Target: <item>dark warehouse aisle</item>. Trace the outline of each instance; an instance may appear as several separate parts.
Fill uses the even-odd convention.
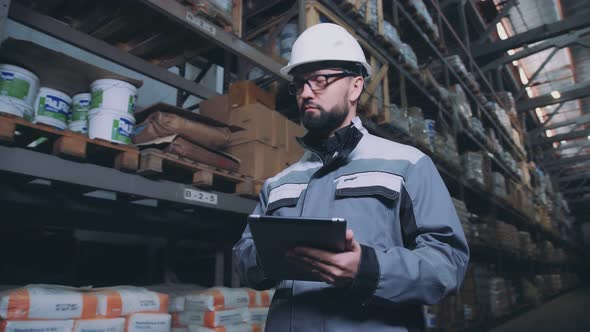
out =
[[[492,332],[516,332],[531,331],[542,332],[549,331],[553,332],[557,331],[564,332],[585,332],[590,331],[590,287],[586,287],[577,289],[559,297],[543,305],[492,330]]]

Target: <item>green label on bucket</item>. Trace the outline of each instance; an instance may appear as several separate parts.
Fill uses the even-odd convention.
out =
[[[130,114],[134,114],[135,103],[135,99],[134,95],[130,95],[129,97],[128,106],[128,113]]]
[[[37,115],[45,116],[53,118],[57,120],[65,122],[68,112],[69,106],[66,101],[58,97],[52,96],[47,95],[47,96],[39,98],[39,103],[38,108]]]
[[[87,121],[88,119],[88,112],[84,111],[74,111],[72,114],[72,120],[70,121]]]
[[[131,143],[131,136],[133,129],[133,123],[123,118],[113,120],[113,124],[111,138],[112,140],[126,144]]]
[[[103,101],[103,91],[101,90],[96,90],[92,92],[91,102],[90,109],[92,109],[99,108]]]
[[[1,72],[0,83],[0,95],[12,97],[24,100],[28,94],[30,86],[29,82],[16,78],[14,78],[14,74],[7,72]]]

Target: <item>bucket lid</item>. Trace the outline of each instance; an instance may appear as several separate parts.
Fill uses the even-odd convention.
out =
[[[83,92],[85,93],[79,93],[74,95],[72,98],[75,101],[81,99],[91,99],[91,93],[87,92]]]
[[[29,70],[15,65],[7,64],[0,64],[0,70],[8,70],[18,72],[24,75],[29,77],[34,80],[39,81],[39,77],[36,74]]]
[[[93,82],[92,81],[91,88],[92,90],[101,85],[107,85],[112,87],[115,86],[125,87],[130,89],[134,91],[138,91],[136,87],[130,83],[125,81],[114,79],[100,79]]]
[[[72,100],[70,96],[65,93],[61,91],[46,87],[41,87],[39,90],[39,95],[44,94],[52,94],[62,98],[63,99],[67,101],[67,102],[71,104]]]

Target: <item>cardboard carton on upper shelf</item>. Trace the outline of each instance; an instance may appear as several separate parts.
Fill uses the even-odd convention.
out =
[[[227,124],[231,123],[229,103],[229,95],[217,95],[219,96],[214,96],[200,102],[199,109],[199,114],[209,117],[216,120]]]
[[[289,154],[294,155],[298,155],[299,157],[304,153],[303,149],[300,144],[296,141],[295,137],[301,137],[305,135],[305,131],[304,127],[296,123],[291,121],[287,121],[286,126],[286,140],[285,144],[286,150]]]
[[[229,90],[229,104],[230,108],[236,108],[245,105],[259,103],[271,109],[275,109],[275,95],[267,92],[260,88],[252,81],[239,81],[231,84]]]
[[[241,163],[240,168],[240,173],[257,179],[264,180],[277,174],[281,170],[279,166],[280,154],[280,150],[258,141],[253,141],[231,146],[225,150],[226,152],[239,159]]]
[[[239,107],[231,110],[232,114],[231,117],[234,124],[245,129],[244,131],[239,131],[232,134],[230,145],[235,145],[252,141],[260,141],[266,144],[277,148],[286,149],[286,132],[288,119],[278,112],[271,110],[261,104],[257,103]]]

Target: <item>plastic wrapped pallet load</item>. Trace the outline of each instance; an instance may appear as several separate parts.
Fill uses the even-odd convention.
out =
[[[259,324],[263,324],[266,322],[267,318],[268,315],[269,307],[255,307],[249,309],[250,315],[250,321],[253,323]]]
[[[87,319],[76,320],[74,324],[73,332],[124,332],[125,330],[126,322],[125,318],[120,317],[118,318],[109,318]]]
[[[140,287],[126,286],[119,286],[121,287],[105,288],[95,293],[98,300],[98,315],[108,317],[116,317],[138,312],[144,312],[167,313],[169,300],[168,295],[155,292]]]
[[[23,288],[8,291],[0,293],[0,318],[5,319],[21,320],[30,319],[67,319],[92,318],[96,316],[97,312],[97,298],[91,293],[78,291],[74,288],[48,285],[29,285]]]
[[[181,325],[191,326],[195,325],[209,327],[213,328],[218,327],[246,323],[250,322],[250,314],[248,308],[244,306],[244,308],[210,311],[187,311],[179,314],[178,320]]]
[[[74,320],[6,320],[4,321],[0,321],[0,332],[25,332],[23,331],[32,332],[72,332],[74,325]]]
[[[399,131],[407,135],[411,134],[410,133],[410,126],[409,121],[406,110],[402,108],[398,108],[395,104],[390,104],[389,108],[390,126]]]
[[[190,294],[185,296],[184,311],[209,311],[230,309],[239,308],[244,308],[250,306],[256,305],[257,292],[253,290],[245,288],[235,288],[215,287],[198,294]]]
[[[170,332],[171,328],[171,315],[163,313],[136,313],[128,316],[127,321],[125,332]]]
[[[271,290],[256,291],[256,297],[255,306],[260,307],[269,307],[273,297],[275,293],[275,289],[269,289]]]
[[[257,324],[248,324],[239,324],[233,325],[214,328],[205,327],[201,326],[190,326],[188,330],[190,332],[261,332],[265,329],[263,327]]]

